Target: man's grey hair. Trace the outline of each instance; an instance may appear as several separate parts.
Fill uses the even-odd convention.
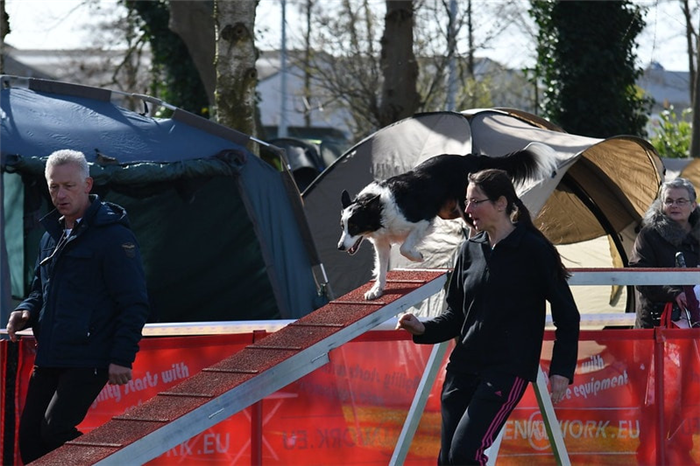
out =
[[[55,151],[48,157],[45,169],[45,177],[47,177],[50,168],[56,166],[68,164],[76,164],[80,169],[82,181],[90,176],[88,163],[83,153],[75,150],[64,149]]]

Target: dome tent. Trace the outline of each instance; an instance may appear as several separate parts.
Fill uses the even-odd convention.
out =
[[[478,153],[496,157],[521,149],[531,142],[542,142],[553,148],[559,155],[556,177],[524,185],[519,192],[543,232],[559,247],[564,259],[570,267],[595,267],[603,265],[591,259],[601,256],[608,267],[626,265],[635,235],[635,230],[645,211],[654,198],[663,176],[663,165],[652,146],[642,138],[627,136],[599,139],[569,134],[543,119],[522,111],[510,109],[477,109],[463,112],[440,112],[419,114],[379,130],[347,151],[303,192],[305,210],[322,261],[326,267],[330,286],[336,297],[370,280],[373,263],[372,245],[364,245],[353,257],[337,250],[340,194],[344,188],[354,197],[370,181],[384,179],[412,168],[429,157],[443,153]],[[438,221],[436,231],[419,248],[427,258],[425,263],[410,263],[393,248],[391,262],[392,267],[451,267],[456,247],[464,238],[461,221]],[[613,305],[621,290],[614,289],[612,297],[606,296],[604,306]],[[604,250],[593,252],[593,243]],[[600,301],[589,306],[600,310]]]
[[[287,171],[278,172],[245,148],[253,138],[146,96],[134,96],[146,104],[164,105],[174,112],[172,118],[155,118],[124,109],[112,102],[120,94],[109,90],[52,81],[2,76],[1,109],[3,224],[0,264],[3,270],[2,317],[5,322],[12,306],[9,295],[16,301],[25,297],[31,280],[40,236],[44,233],[38,219],[52,207],[43,177],[45,158],[56,149],[80,149],[88,157],[95,193],[126,208],[143,254],[150,298],[157,321],[166,322],[252,320],[301,317],[326,303],[321,295],[322,281],[315,280],[321,268],[302,210],[300,196]]]

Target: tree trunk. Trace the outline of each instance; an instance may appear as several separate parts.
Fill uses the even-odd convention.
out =
[[[311,127],[312,123],[312,118],[313,106],[311,90],[311,70],[309,65],[311,61],[311,26],[312,28],[311,14],[313,6],[313,0],[306,0],[305,10],[306,14],[306,29],[304,39],[304,96],[305,100],[304,123],[306,127]]]
[[[382,127],[413,115],[420,105],[420,97],[417,91],[418,66],[413,51],[413,1],[397,0],[386,0],[386,6],[385,27],[382,39],[381,64],[383,74],[382,97],[379,112],[379,122]]]
[[[213,1],[206,1],[179,0],[170,2],[170,13],[169,28],[181,38],[187,47],[194,62],[206,91],[211,108],[215,107],[216,70],[214,64],[215,54],[215,33]]]
[[[254,41],[254,25],[257,0],[241,0],[235,1],[215,0],[216,41],[216,70],[217,82],[215,96],[218,122],[224,125],[257,138],[255,114],[255,94],[257,82],[256,61],[258,54]]]
[[[700,79],[698,79],[700,73],[696,72],[695,75],[695,81],[693,82],[694,90],[693,94],[694,98],[692,102],[692,134],[691,141],[690,156],[694,158],[700,158],[700,101],[698,89],[700,85]],[[700,52],[696,54],[697,64],[696,70],[700,70]],[[700,42],[700,34],[697,39]],[[700,50],[700,43],[698,45],[698,50]]]
[[[468,41],[468,53],[467,68],[468,76],[471,80],[475,78],[475,63],[474,56],[475,50],[473,21],[472,0],[468,0],[467,7],[467,19]]]
[[[685,31],[687,47],[689,70],[689,76],[690,78],[689,83],[690,101],[694,102],[695,82],[695,63],[694,42],[695,44],[694,35],[694,30],[692,22],[693,20],[688,0],[682,0],[681,5],[685,20]]]
[[[9,18],[6,12],[5,5],[5,0],[0,0],[0,74],[4,74],[4,62],[5,36],[10,32],[9,23]]]

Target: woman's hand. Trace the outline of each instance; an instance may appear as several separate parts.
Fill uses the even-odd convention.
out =
[[[556,404],[563,400],[570,381],[568,378],[560,375],[552,375],[549,377],[551,388],[551,398],[553,403]]]
[[[396,329],[404,329],[413,335],[422,335],[425,331],[425,327],[423,323],[416,317],[410,313],[404,314],[398,319]]]

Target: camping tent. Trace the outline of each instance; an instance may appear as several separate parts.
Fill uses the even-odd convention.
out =
[[[354,196],[369,182],[386,178],[410,169],[427,158],[443,153],[467,154],[476,153],[497,157],[522,148],[534,141],[549,144],[559,155],[557,176],[523,186],[519,192],[532,214],[539,212],[537,224],[560,249],[567,265],[574,267],[625,266],[636,234],[634,229],[655,196],[663,174],[663,165],[652,146],[642,138],[623,136],[603,140],[568,134],[545,120],[525,112],[509,109],[479,109],[465,112],[441,112],[420,114],[379,130],[350,149],[314,181],[303,193],[305,209],[321,258],[326,267],[330,286],[335,296],[342,294],[371,278],[373,250],[364,245],[353,257],[337,250],[339,234],[340,193],[344,188]],[[411,263],[392,250],[392,267],[450,267],[458,245],[465,235],[461,221],[438,221],[436,231],[420,248],[426,257],[426,263]],[[608,306],[616,306],[622,290],[613,290],[613,296],[606,295],[603,300],[584,306],[583,313],[589,306],[599,312],[609,312]],[[574,249],[566,245],[585,245]],[[632,299],[632,293],[627,293],[626,299]],[[589,292],[582,288],[573,292]]]
[[[700,159],[696,158],[686,158],[682,159],[664,159],[664,162],[674,168],[673,172],[678,176],[686,178],[693,183],[696,189],[700,189]]]
[[[93,192],[126,208],[133,228],[141,246],[154,315],[160,322],[252,320],[301,317],[322,305],[322,270],[301,208],[301,198],[288,171],[277,171],[245,148],[254,141],[250,137],[146,96],[130,96],[144,101],[144,105],[163,105],[174,113],[171,118],[156,118],[124,109],[112,101],[124,95],[103,89],[50,81],[2,76],[1,105],[2,170],[3,222],[0,262],[3,274],[1,320],[6,323],[11,306],[8,297],[11,290],[13,301],[25,297],[33,272],[39,239],[43,231],[37,220],[49,210],[50,202],[43,175],[46,156],[55,150],[67,148],[85,152],[95,182]]]
[[[285,137],[287,138],[272,138],[268,142],[279,148],[285,149],[289,168],[299,189],[304,190],[313,180],[342,154],[341,144],[330,141],[302,139],[301,138]]]

